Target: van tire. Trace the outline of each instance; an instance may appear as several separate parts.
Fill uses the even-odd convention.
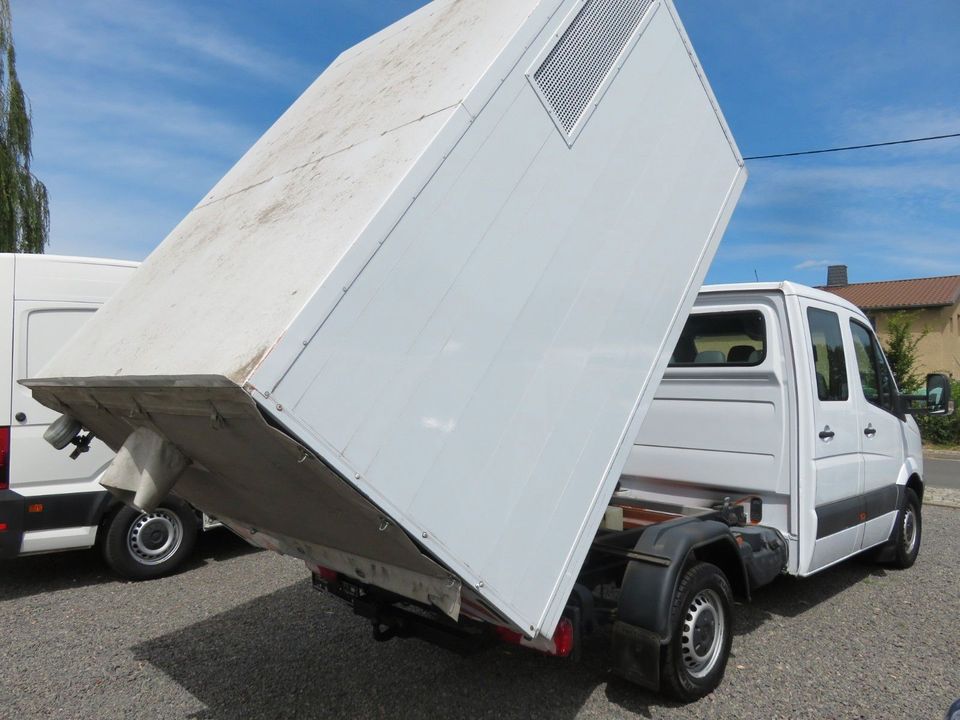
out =
[[[922,525],[921,502],[912,488],[905,488],[904,497],[891,538],[893,546],[893,552],[890,564],[894,567],[901,569],[910,568],[915,562],[919,553],[922,537]]]
[[[697,561],[685,570],[675,592],[670,614],[671,638],[661,652],[661,688],[664,693],[681,702],[692,702],[712,692],[722,681],[731,649],[733,634],[732,592],[727,578],[717,566]]]
[[[199,521],[196,513],[187,503],[171,498],[163,502],[153,513],[143,513],[127,505],[121,506],[106,519],[103,529],[102,553],[106,562],[115,573],[128,580],[147,580],[171,573],[192,553],[199,531]]]

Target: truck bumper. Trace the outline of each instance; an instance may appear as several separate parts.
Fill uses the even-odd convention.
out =
[[[114,501],[107,491],[100,491],[34,496],[25,496],[13,490],[0,491],[0,558],[12,558],[23,553],[89,547],[102,517]],[[24,544],[25,538],[34,540]]]

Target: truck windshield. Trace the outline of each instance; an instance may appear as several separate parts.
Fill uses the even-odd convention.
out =
[[[670,367],[695,366],[755,366],[762,363],[766,354],[766,330],[763,315],[758,311],[732,311],[728,312],[702,313],[691,315],[684,328],[670,361]]]

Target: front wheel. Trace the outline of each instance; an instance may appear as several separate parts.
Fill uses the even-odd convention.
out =
[[[170,499],[150,513],[144,513],[128,506],[121,507],[107,520],[102,548],[105,561],[116,573],[127,579],[134,580],[152,579],[172,572],[190,555],[195,544],[199,525],[196,514],[190,506],[180,501]]]
[[[692,565],[685,571],[678,585],[671,608],[671,640],[661,653],[661,681],[664,692],[682,702],[694,701],[713,691],[723,678],[732,643],[732,593],[728,582],[721,570],[712,564],[700,562]]]
[[[905,569],[911,567],[915,562],[919,553],[922,536],[922,528],[921,505],[919,498],[911,488],[905,488],[903,502],[892,534],[893,550],[892,565],[897,568]]]

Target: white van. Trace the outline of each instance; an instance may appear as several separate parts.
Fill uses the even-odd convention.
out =
[[[99,478],[114,454],[101,440],[85,439],[73,449],[74,461],[68,453],[57,452],[43,440],[44,431],[59,415],[33,399],[29,390],[15,381],[33,376],[130,276],[138,263],[112,260],[35,255],[0,254],[0,349],[0,438],[0,558],[99,546],[111,568],[129,579],[143,579],[170,572],[191,552],[200,524],[197,513],[187,504],[172,497],[153,513],[143,514],[121,504],[99,485]]]

